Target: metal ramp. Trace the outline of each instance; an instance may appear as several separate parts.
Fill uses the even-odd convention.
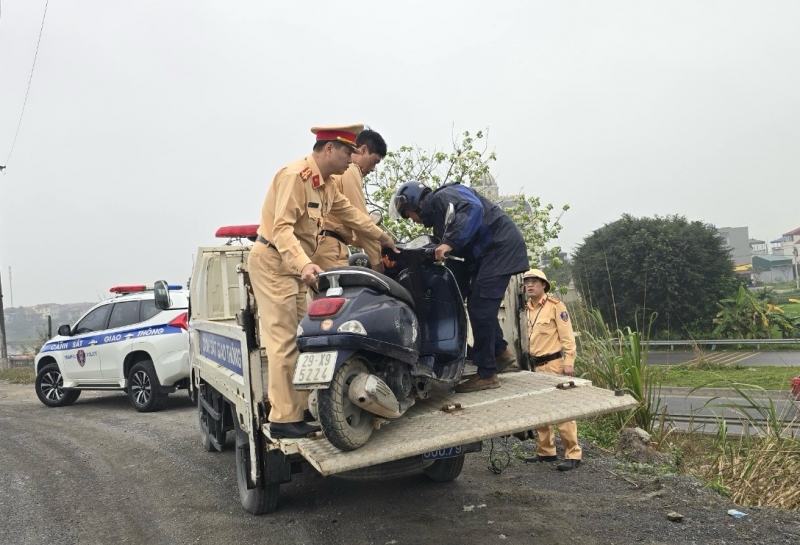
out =
[[[374,432],[367,444],[355,451],[341,452],[323,437],[289,441],[280,440],[272,444],[287,453],[298,452],[323,475],[330,475],[413,456],[445,448],[503,436],[548,425],[634,408],[639,404],[629,395],[617,396],[611,391],[593,387],[590,381],[549,374],[522,372],[501,375],[502,388],[464,394],[446,392],[432,395],[428,400],[420,401],[398,420],[389,422]],[[557,386],[572,381],[575,387],[562,390]]]

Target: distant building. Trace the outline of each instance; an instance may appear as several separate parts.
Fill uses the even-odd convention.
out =
[[[762,240],[753,239],[751,238],[749,242],[752,255],[764,255],[768,254],[767,243]]]
[[[796,255],[795,251],[800,245],[800,228],[783,234],[782,237],[772,241],[773,247],[773,254],[793,257]]]
[[[748,227],[726,227],[716,229],[730,251],[730,257],[734,266],[750,264],[752,256]]]
[[[761,282],[783,282],[793,280],[793,263],[791,258],[787,256],[775,255],[761,255],[752,257],[752,275],[754,280]]]

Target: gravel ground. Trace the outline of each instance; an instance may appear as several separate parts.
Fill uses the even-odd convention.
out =
[[[173,543],[290,543],[407,544],[566,543],[763,544],[800,542],[800,514],[771,509],[738,507],[748,516],[737,520],[726,513],[735,506],[689,477],[631,472],[607,453],[585,444],[584,464],[575,471],[559,473],[553,464],[529,465],[511,456],[509,465],[498,475],[487,470],[489,450],[468,456],[463,474],[453,483],[435,483],[420,475],[391,481],[360,482],[321,477],[308,467],[281,489],[281,508],[272,514],[253,518],[239,506],[232,452],[206,453],[200,447],[195,411],[184,392],[172,395],[165,411],[149,414],[135,413],[122,393],[84,392],[74,406],[49,410],[38,401],[31,385],[0,384],[0,521],[0,543],[28,544]],[[495,454],[501,465],[512,450],[533,450],[534,445],[513,440],[495,441]],[[683,515],[683,522],[670,522],[666,515],[673,510]]]

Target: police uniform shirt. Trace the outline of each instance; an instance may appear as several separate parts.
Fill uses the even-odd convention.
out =
[[[555,353],[563,350],[565,358],[564,366],[574,366],[576,351],[574,334],[567,309],[564,303],[557,298],[545,296],[538,302],[529,301],[526,305],[530,356],[543,356]]]
[[[280,170],[275,176],[265,198],[258,234],[276,246],[284,262],[298,273],[310,262],[317,245],[317,237],[329,213],[333,212],[342,224],[352,229],[358,238],[364,240],[378,240],[382,232],[367,215],[360,213],[337,188],[336,184],[324,181],[312,156],[296,161]]]
[[[344,196],[348,198],[352,205],[365,214],[368,214],[366,204],[363,187],[363,176],[360,168],[356,163],[352,163],[342,176],[330,176],[333,182]],[[381,248],[377,240],[358,238],[353,230],[345,228],[342,224],[333,214],[326,219],[325,228],[334,231],[343,237],[348,244],[361,247],[374,265],[381,261]]]

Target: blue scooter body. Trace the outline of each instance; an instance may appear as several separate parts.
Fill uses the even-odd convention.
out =
[[[467,320],[462,297],[454,275],[446,266],[436,262],[433,253],[438,242],[432,237],[424,235],[405,245],[397,244],[401,254],[396,256],[400,270],[396,282],[387,276],[362,267],[343,267],[330,270],[320,275],[318,293],[301,322],[296,343],[301,353],[337,350],[336,369],[356,354],[370,365],[371,371],[385,379],[400,400],[411,393],[407,388],[399,386],[406,371],[419,395],[426,397],[430,386],[437,383],[445,387],[453,387],[460,381],[466,358]],[[340,309],[329,315],[317,315],[325,299],[345,299]],[[358,321],[366,335],[344,330],[354,321]],[[307,388],[326,388],[328,384],[315,384]]]

